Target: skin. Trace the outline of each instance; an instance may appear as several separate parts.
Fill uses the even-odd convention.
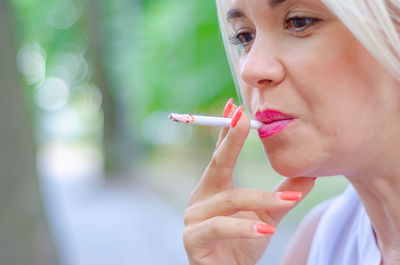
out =
[[[246,196],[231,196],[239,191],[232,185],[232,174],[236,161],[249,130],[248,117],[243,114],[236,127],[222,130],[215,153],[198,186],[193,193],[185,218],[187,226],[184,235],[184,241],[191,264],[255,264],[268,245],[270,236],[257,237],[252,227],[254,220],[276,226],[284,215],[299,202],[278,201],[274,195],[276,191],[288,190],[301,191],[305,196],[313,186],[312,177],[343,175],[354,185],[370,217],[383,258],[382,264],[400,264],[400,207],[398,203],[400,196],[400,121],[400,84],[365,49],[340,21],[318,0],[288,0],[274,6],[258,0],[236,0],[231,7],[239,12],[229,20],[242,50],[238,73],[244,100],[249,112],[254,116],[257,110],[274,109],[290,115],[296,119],[284,130],[270,137],[262,138],[261,142],[273,168],[282,175],[288,177],[273,192],[262,194],[270,199],[263,199],[254,195],[260,191],[246,190]],[[316,218],[310,218],[311,226],[304,225],[299,234],[310,239],[320,214],[315,214]],[[223,208],[227,201],[231,203],[231,211],[210,212],[210,207]],[[204,212],[203,218],[193,218],[197,212]],[[307,17],[308,19],[287,20],[294,17]],[[261,207],[260,200],[265,202]],[[295,242],[302,243],[298,238]]]

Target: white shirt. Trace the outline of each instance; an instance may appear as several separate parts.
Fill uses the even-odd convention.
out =
[[[307,265],[380,265],[381,261],[381,254],[377,246],[370,221],[357,193],[351,184],[345,192],[332,201],[321,218],[314,235],[308,259]]]

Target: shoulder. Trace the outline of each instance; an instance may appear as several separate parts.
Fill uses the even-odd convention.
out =
[[[298,227],[294,236],[287,249],[282,261],[281,265],[298,264],[300,265],[307,264],[308,255],[309,253],[314,233],[322,216],[326,211],[330,204],[333,199],[329,199],[321,203],[312,209],[304,218]]]

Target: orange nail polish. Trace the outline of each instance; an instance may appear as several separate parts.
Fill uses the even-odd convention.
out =
[[[268,225],[264,223],[259,223],[254,226],[256,231],[261,234],[274,234],[276,230],[277,229],[273,226]]]
[[[233,102],[233,98],[230,98],[226,104],[224,109],[223,116],[225,118],[227,118],[228,117],[230,112],[231,112]]]
[[[237,108],[231,121],[231,127],[234,128],[235,128],[242,114],[244,108],[245,107],[241,106]]]
[[[282,192],[278,192],[277,194],[278,198],[283,199],[281,200],[294,201],[300,200],[303,196],[304,195],[300,192],[294,191],[284,191]]]

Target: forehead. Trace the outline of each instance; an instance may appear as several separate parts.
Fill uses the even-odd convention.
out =
[[[321,0],[219,0],[222,5],[223,9],[223,14],[228,20],[245,16],[244,11],[248,7],[252,6],[254,8],[256,5],[256,9],[260,10],[261,9],[272,11],[279,9],[281,7],[287,6],[300,5],[304,4],[307,6],[311,4],[311,6],[315,5],[315,4],[319,5],[323,5]]]
[[[289,2],[294,0],[226,0],[226,6],[224,14],[226,17],[228,22],[233,19],[244,17],[246,16],[243,11],[246,7],[247,6],[252,6],[256,5],[258,10],[259,8],[257,7],[263,8],[267,8],[271,10],[275,9],[277,7],[285,2]]]
[[[267,6],[270,8],[274,8],[285,2],[289,2],[294,0],[256,0],[252,2],[254,3],[252,4],[259,4]],[[251,1],[249,0],[221,0],[219,1],[224,1],[232,6],[234,6],[249,2]]]

